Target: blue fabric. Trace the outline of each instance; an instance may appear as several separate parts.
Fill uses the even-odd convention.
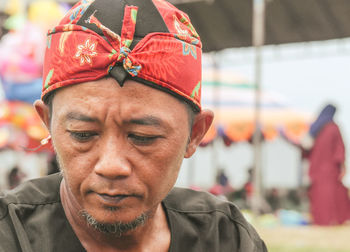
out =
[[[334,117],[336,111],[336,107],[330,104],[329,104],[323,108],[318,117],[311,125],[309,132],[312,137],[315,138],[324,126],[326,124],[333,121],[333,117]]]
[[[39,78],[27,83],[10,83],[3,80],[2,81],[3,88],[5,93],[5,96],[7,100],[18,100],[33,104],[32,103],[36,100],[40,98],[42,86],[42,80],[43,79]]]

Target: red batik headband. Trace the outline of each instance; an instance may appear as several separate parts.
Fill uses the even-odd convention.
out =
[[[42,99],[49,93],[58,88],[84,82],[97,80],[105,76],[110,75],[118,80],[119,84],[123,85],[125,78],[120,78],[115,72],[120,72],[120,67],[124,72],[124,76],[170,93],[185,100],[194,106],[197,110],[201,109],[200,101],[201,93],[201,43],[198,35],[185,14],[163,0],[152,0],[164,22],[169,32],[152,32],[147,34],[131,49],[137,25],[138,6],[124,6],[124,14],[120,36],[102,23],[101,18],[97,18],[97,14],[103,17],[102,10],[96,8],[92,14],[87,17],[85,13],[89,7],[94,8],[94,0],[83,0],[72,8],[58,26],[49,31],[44,66],[44,75],[42,95]],[[101,35],[77,22],[83,18],[86,24],[95,26],[104,34]]]

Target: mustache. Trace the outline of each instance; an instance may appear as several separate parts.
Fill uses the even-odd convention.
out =
[[[143,194],[141,189],[140,189],[134,184],[132,185],[124,180],[112,180],[101,178],[98,179],[90,182],[89,185],[89,191],[104,195],[117,196],[115,195],[125,196],[142,197]]]

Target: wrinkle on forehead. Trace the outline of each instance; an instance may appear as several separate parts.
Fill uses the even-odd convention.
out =
[[[149,126],[159,128],[163,127],[164,128],[169,127],[168,123],[160,118],[156,116],[150,115],[146,115],[141,117],[131,116],[130,118],[122,120],[122,124],[129,125],[134,125]],[[64,117],[64,121],[69,122],[73,121],[82,122],[93,123],[102,124],[102,123],[98,117],[91,116],[83,113],[72,111],[67,113]]]
[[[187,112],[184,104],[171,95],[134,81],[127,81],[123,87],[119,86],[114,79],[106,78],[96,81],[79,84],[68,87],[58,91],[56,95],[55,104],[59,95],[61,96],[56,107],[61,108],[59,114],[68,120],[77,120],[87,122],[95,122],[99,121],[101,123],[108,118],[114,118],[119,125],[125,121],[131,124],[148,125],[159,126],[167,122],[170,124],[176,124],[180,118],[177,114],[181,113],[187,118]]]

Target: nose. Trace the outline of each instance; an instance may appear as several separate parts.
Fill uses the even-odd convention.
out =
[[[98,161],[95,165],[95,173],[101,176],[109,179],[113,179],[127,177],[131,175],[132,169],[127,157],[127,150],[125,150],[125,144],[121,140],[116,137],[106,137],[101,146],[99,146],[100,150],[100,155]]]

